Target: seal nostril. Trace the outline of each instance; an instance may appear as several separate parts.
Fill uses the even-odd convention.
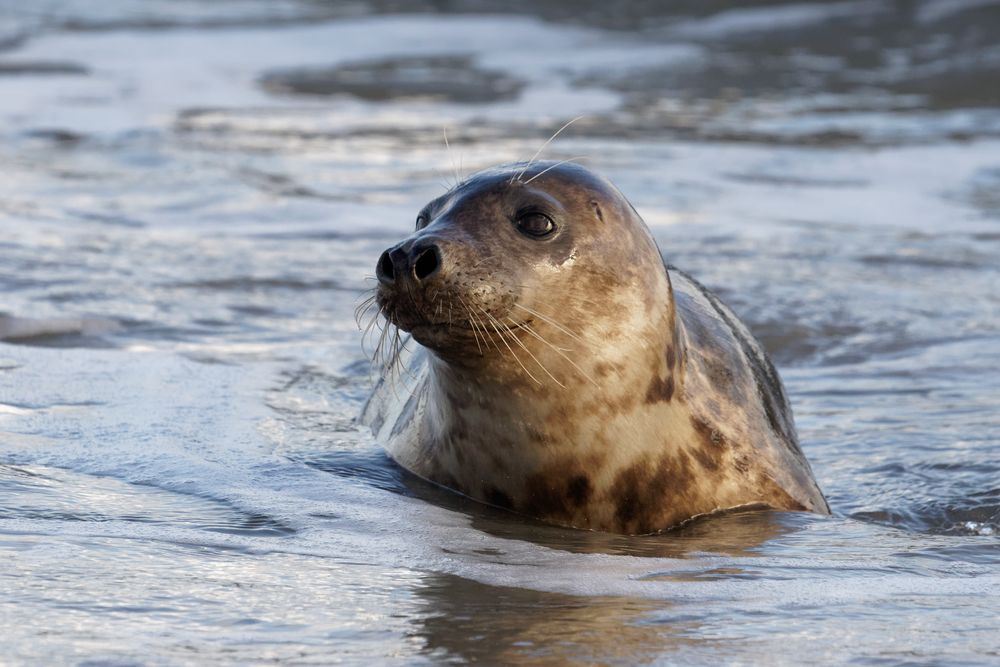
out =
[[[385,284],[393,284],[395,279],[393,264],[389,252],[385,250],[380,257],[377,263],[376,270],[376,275],[379,281]]]
[[[437,272],[440,267],[440,252],[437,246],[430,246],[424,250],[418,255],[414,264],[414,274],[418,280],[424,280]]]

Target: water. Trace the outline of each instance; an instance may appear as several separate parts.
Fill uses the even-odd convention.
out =
[[[617,3],[337,3],[304,0],[17,2],[0,1],[0,559],[0,661],[6,664],[513,663],[723,663],[996,664],[1000,659],[1000,92],[1000,4],[989,0],[807,3],[671,3],[669,8]],[[756,513],[720,517],[665,536],[634,538],[562,530],[517,519],[436,490],[400,472],[354,420],[372,382],[352,314],[380,251],[409,230],[417,210],[462,172],[529,156],[562,122],[586,114],[546,152],[550,159],[577,157],[614,179],[646,219],[668,258],[722,294],[770,348],[789,390],[804,447],[835,515]]]

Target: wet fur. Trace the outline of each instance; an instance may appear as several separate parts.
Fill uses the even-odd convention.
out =
[[[431,224],[411,238],[431,236],[443,244],[450,268],[422,293],[381,293],[382,311],[422,342],[398,353],[406,372],[379,382],[362,415],[395,460],[415,474],[484,502],[560,525],[632,534],[648,533],[673,527],[695,516],[741,506],[829,512],[796,439],[790,408],[779,378],[759,343],[727,307],[689,276],[665,265],[644,223],[613,185],[579,166],[541,163],[488,170],[460,185],[425,209]],[[559,211],[562,235],[546,245],[517,238],[503,224],[513,200],[550,197]],[[509,325],[509,336],[489,321]]]

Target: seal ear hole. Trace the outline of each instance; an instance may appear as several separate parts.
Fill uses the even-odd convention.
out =
[[[604,222],[604,218],[603,213],[599,204],[597,201],[592,201],[590,202],[598,218],[602,222]]]

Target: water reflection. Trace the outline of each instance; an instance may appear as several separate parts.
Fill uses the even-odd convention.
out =
[[[517,664],[552,665],[579,662],[591,664],[642,664],[655,658],[666,659],[681,646],[705,642],[698,638],[698,622],[688,619],[676,619],[672,622],[650,623],[650,613],[655,610],[666,615],[669,605],[625,598],[568,596],[509,587],[488,586],[454,576],[432,575],[415,590],[424,607],[416,633],[424,643],[423,653],[437,660],[489,664]]]
[[[406,474],[407,489],[425,501],[468,515],[472,528],[498,538],[526,541],[543,547],[580,554],[602,554],[644,557],[684,558],[692,554],[721,554],[735,557],[756,555],[765,543],[795,530],[795,515],[767,510],[739,511],[698,519],[686,525],[661,534],[641,536],[629,536],[551,526],[504,510],[487,506]],[[452,547],[449,551],[455,553],[462,552]],[[504,554],[495,553],[501,561]]]

